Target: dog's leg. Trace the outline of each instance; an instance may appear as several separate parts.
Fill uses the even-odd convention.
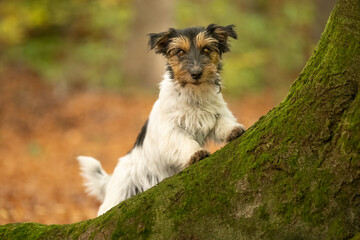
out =
[[[233,140],[242,135],[245,131],[245,127],[237,122],[235,117],[233,115],[228,108],[223,108],[221,112],[217,121],[217,123],[214,130],[214,135],[213,137],[216,142],[229,142]]]
[[[194,164],[195,163],[209,156],[210,154],[207,150],[203,149],[201,150],[200,150],[194,153],[190,159],[190,162],[189,160],[188,165]]]
[[[172,133],[159,139],[164,139],[164,141],[161,141],[159,146],[160,148],[160,155],[165,156],[166,160],[167,158],[170,164],[180,171],[192,164],[199,161],[204,158],[211,154],[199,144],[194,138],[194,137],[181,128],[176,128],[170,132]]]

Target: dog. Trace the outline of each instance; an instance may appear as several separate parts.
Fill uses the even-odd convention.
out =
[[[170,28],[168,31],[149,34],[149,43],[150,48],[167,59],[166,70],[160,86],[159,98],[154,104],[149,117],[143,126],[131,151],[125,156],[119,159],[118,163],[112,175],[108,175],[102,168],[100,162],[93,158],[82,156],[78,157],[82,174],[86,181],[87,192],[102,202],[98,212],[98,217],[124,200],[145,191],[163,180],[181,171],[185,168],[209,156],[209,152],[203,146],[209,139],[222,143],[230,142],[241,135],[245,130],[244,126],[238,122],[227,106],[222,96],[220,72],[222,68],[222,54],[229,51],[229,38],[237,39],[237,35],[234,29],[234,25],[222,26],[211,24],[206,27],[194,27],[183,29]]]

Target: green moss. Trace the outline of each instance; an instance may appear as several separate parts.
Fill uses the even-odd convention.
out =
[[[350,240],[360,240],[360,232],[359,232],[355,234]]]

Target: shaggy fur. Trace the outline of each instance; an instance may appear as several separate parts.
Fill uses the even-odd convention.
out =
[[[181,171],[188,166],[208,156],[209,152],[204,147],[205,142],[211,139],[217,142],[228,142],[240,136],[244,131],[244,127],[238,123],[233,115],[227,107],[221,92],[221,81],[219,73],[221,69],[221,58],[223,53],[229,51],[228,37],[237,38],[233,25],[224,27],[212,24],[205,28],[170,29],[165,32],[150,35],[149,46],[157,52],[165,56],[167,60],[167,66],[163,81],[160,84],[159,98],[155,103],[148,119],[144,125],[136,141],[133,149],[125,156],[120,159],[112,175],[107,175],[98,161],[90,157],[78,157],[82,172],[86,180],[87,193],[96,197],[102,202],[97,215],[101,215],[122,201],[148,189],[157,184],[165,178],[169,177]]]

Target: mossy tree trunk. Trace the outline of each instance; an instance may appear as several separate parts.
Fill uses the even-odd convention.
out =
[[[0,239],[44,239],[48,238],[71,239],[119,239],[271,239],[360,239],[360,96],[358,92],[360,81],[360,0],[339,0],[331,16],[317,48],[299,77],[292,86],[285,100],[256,123],[242,136],[208,158],[190,167],[174,177],[165,180],[157,186],[120,204],[102,216],[95,219],[69,225],[45,225],[30,223],[5,225],[0,227]]]

